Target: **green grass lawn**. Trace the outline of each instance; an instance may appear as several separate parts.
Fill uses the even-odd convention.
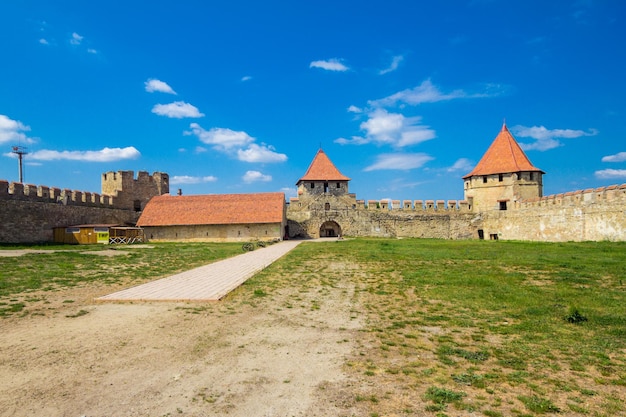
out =
[[[372,415],[458,415],[469,412],[491,416],[552,414],[605,416],[626,415],[626,245],[622,243],[551,243],[466,241],[357,239],[336,242],[304,244],[267,270],[247,282],[252,291],[262,292],[268,296],[285,285],[294,285],[311,291],[348,285],[354,286],[354,315],[364,317],[365,327],[354,335],[358,349],[345,368],[357,380],[355,398]],[[319,297],[316,308],[324,309],[323,296]]]
[[[250,280],[222,303],[242,302],[274,309],[305,308],[322,315],[331,292],[351,298],[349,316],[361,324],[349,335],[355,349],[344,365],[350,381],[351,406],[370,416],[403,415],[451,416],[455,415],[530,416],[545,414],[607,416],[626,415],[626,244],[605,242],[590,243],[556,243],[424,240],[416,239],[351,239],[324,243],[304,243]],[[79,253],[87,248],[69,247],[71,251],[0,259],[0,315],[16,317],[27,314],[28,293],[90,283],[115,283],[119,279],[145,281],[241,253],[241,244],[172,243],[155,245],[152,249],[132,249],[130,255],[103,257]],[[289,301],[276,306],[277,294],[289,293]]]
[[[0,246],[0,250],[29,249],[50,251],[47,253],[36,253],[13,257],[0,257],[0,317],[10,315],[21,314],[28,305],[29,295],[35,292],[50,291],[91,283],[105,285],[119,283],[136,284],[193,268],[242,253],[241,243],[159,243],[147,246],[139,245],[128,246],[96,245],[73,246],[68,245],[22,246]],[[119,251],[122,255],[110,256],[100,256],[93,253],[111,250]]]

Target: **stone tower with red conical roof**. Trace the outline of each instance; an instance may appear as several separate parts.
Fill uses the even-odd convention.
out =
[[[509,131],[505,123],[502,129],[473,170],[463,177],[464,181],[464,192],[465,198],[470,204],[473,211],[478,212],[497,210],[506,210],[512,202],[531,198],[542,197],[543,193],[542,177],[545,173],[533,165]]]
[[[314,158],[305,174],[296,183],[299,197],[310,195],[329,195],[338,196],[348,194],[348,183],[350,179],[342,174],[330,160],[324,151],[320,148]]]
[[[296,182],[298,197],[290,199],[287,215],[289,220],[288,229],[291,236],[314,237],[335,237],[343,235],[345,226],[349,228],[352,223],[359,204],[354,194],[349,193],[348,185],[350,178],[342,174],[331,161],[325,152],[320,147],[305,174]]]

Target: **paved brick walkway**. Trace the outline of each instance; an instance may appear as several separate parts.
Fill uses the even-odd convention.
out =
[[[96,299],[98,301],[193,301],[215,301],[220,299],[254,275],[297,246],[302,241],[284,241],[276,244],[249,252],[174,275],[104,296]]]

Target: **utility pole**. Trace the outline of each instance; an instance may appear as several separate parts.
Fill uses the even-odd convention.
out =
[[[23,159],[23,155],[25,155],[29,152],[26,152],[26,148],[21,146],[13,146],[12,154],[13,153],[18,155],[19,180],[20,183],[23,183],[23,167],[22,163]]]

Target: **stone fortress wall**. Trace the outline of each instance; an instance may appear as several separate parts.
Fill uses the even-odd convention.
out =
[[[486,239],[495,237],[508,240],[557,241],[626,241],[626,184],[595,188],[523,200],[515,202],[506,210],[492,210],[479,213],[474,223],[481,228]]]
[[[491,239],[549,241],[626,241],[626,184],[583,190],[542,197],[541,177],[519,172],[473,177],[465,181],[465,200],[358,200],[355,194],[348,192],[348,177],[343,177],[321,150],[311,166],[329,170],[336,180],[307,179],[312,169],[298,183],[298,198],[291,198],[287,207],[288,237],[315,238],[329,236],[465,239]],[[169,193],[169,176],[158,171],[151,175],[141,170],[135,179],[133,170],[102,173],[102,194],[0,181],[0,243],[48,242],[53,240],[53,228],[88,224],[135,225],[145,205],[154,196]],[[537,197],[527,197],[534,192]]]
[[[53,228],[89,224],[101,224],[134,226],[138,219],[141,210],[150,198],[161,193],[169,192],[169,177],[165,174],[156,172],[151,176],[146,172],[140,172],[135,180],[133,171],[121,171],[102,174],[102,194],[43,186],[38,186],[0,180],[0,243],[18,243],[49,242],[53,240]]]
[[[348,236],[438,238],[447,239],[492,239],[546,241],[626,241],[626,184],[624,184],[510,202],[504,210],[496,209],[478,211],[465,200],[357,200],[353,193],[343,197],[330,195],[316,197],[304,196],[291,199],[288,210],[290,236],[316,238],[324,235],[324,228],[334,226],[334,234]]]

